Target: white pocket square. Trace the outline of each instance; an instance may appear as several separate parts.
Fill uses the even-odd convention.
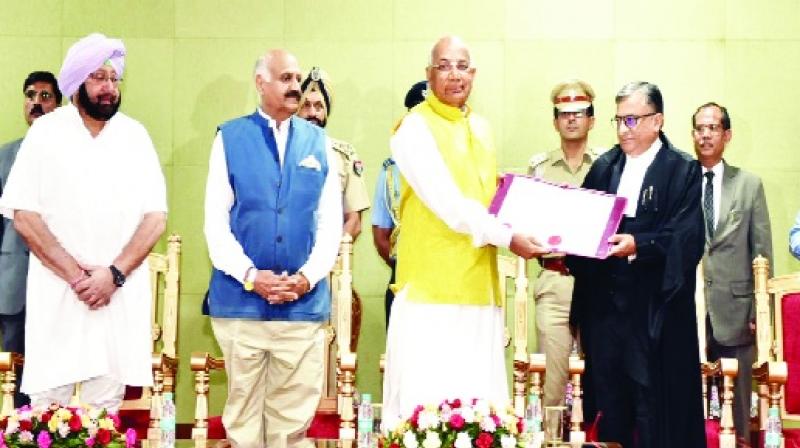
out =
[[[321,164],[313,155],[309,155],[303,159],[299,164],[300,167],[304,167],[312,169],[319,171],[321,170]]]

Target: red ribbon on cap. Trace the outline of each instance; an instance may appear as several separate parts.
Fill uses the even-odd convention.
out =
[[[554,102],[554,104],[583,101],[587,102],[591,102],[592,101],[590,97],[586,96],[565,96],[561,97],[557,97]]]

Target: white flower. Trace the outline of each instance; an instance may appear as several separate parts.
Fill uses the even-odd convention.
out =
[[[19,427],[19,421],[16,419],[9,418],[7,424],[6,434],[11,434],[15,432],[16,432]]]
[[[88,413],[89,417],[93,420],[98,420],[102,411],[101,409],[93,408],[91,408]]]
[[[454,448],[472,448],[472,442],[468,433],[464,432],[459,432],[454,443]]]
[[[466,423],[474,423],[476,419],[475,412],[475,411],[472,407],[466,406],[461,408],[461,414],[464,419]]]
[[[58,424],[58,434],[62,437],[67,437],[69,434],[69,426],[66,422],[62,422]]]
[[[480,423],[480,428],[485,431],[491,433],[495,432],[496,428],[496,424],[491,416],[484,416]]]
[[[18,437],[20,441],[25,442],[32,442],[34,438],[32,432],[28,431],[21,431]]]
[[[517,442],[515,437],[509,435],[505,435],[501,437],[501,447],[504,448],[513,448],[516,446],[516,442]]]
[[[441,445],[441,441],[439,437],[438,433],[431,431],[427,431],[426,436],[422,443],[422,448],[439,448]]]
[[[486,416],[490,414],[490,408],[489,403],[485,400],[480,399],[476,402],[474,406],[476,413],[481,416]]]
[[[436,412],[432,412],[428,410],[424,410],[419,413],[418,418],[418,426],[420,430],[424,430],[436,428],[439,423],[439,418]]]
[[[409,430],[404,434],[403,439],[403,446],[407,448],[418,448],[419,445],[415,435],[414,432]]]
[[[449,422],[450,418],[451,417],[453,413],[452,409],[448,406],[449,407],[443,407],[439,418],[440,422],[445,423]]]

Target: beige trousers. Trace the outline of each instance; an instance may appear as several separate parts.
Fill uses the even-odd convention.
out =
[[[534,283],[534,289],[538,350],[546,355],[546,366],[543,405],[548,406],[563,405],[566,385],[569,379],[568,366],[569,356],[572,348],[573,340],[569,327],[569,318],[574,280],[573,276],[566,276],[554,271],[543,269]]]
[[[313,418],[321,397],[324,377],[324,334],[321,322],[258,321],[220,318],[212,318],[212,327],[225,359],[228,382],[228,395],[222,418],[229,441],[237,448],[264,448],[313,447],[313,443],[304,436]]]

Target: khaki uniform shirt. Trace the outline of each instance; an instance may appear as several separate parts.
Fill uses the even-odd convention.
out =
[[[341,188],[344,199],[343,210],[345,213],[364,210],[370,207],[369,197],[363,176],[363,164],[352,145],[346,142],[338,140],[328,137],[331,146],[338,157],[339,174],[341,183]]]
[[[563,151],[559,148],[551,151],[537,154],[532,157],[529,162],[528,174],[533,176],[540,177],[548,181],[558,183],[566,183],[572,186],[579,187],[582,183],[592,164],[604,150],[597,148],[588,149],[584,152],[583,159],[579,167],[573,172],[565,160]],[[546,256],[543,258],[549,258],[552,256]]]
[[[540,177],[551,182],[562,183],[566,183],[572,186],[579,187],[582,183],[592,164],[604,150],[594,148],[585,150],[581,164],[574,173],[566,162],[562,149],[557,149],[547,152],[534,155],[530,160],[528,170],[528,174]]]

